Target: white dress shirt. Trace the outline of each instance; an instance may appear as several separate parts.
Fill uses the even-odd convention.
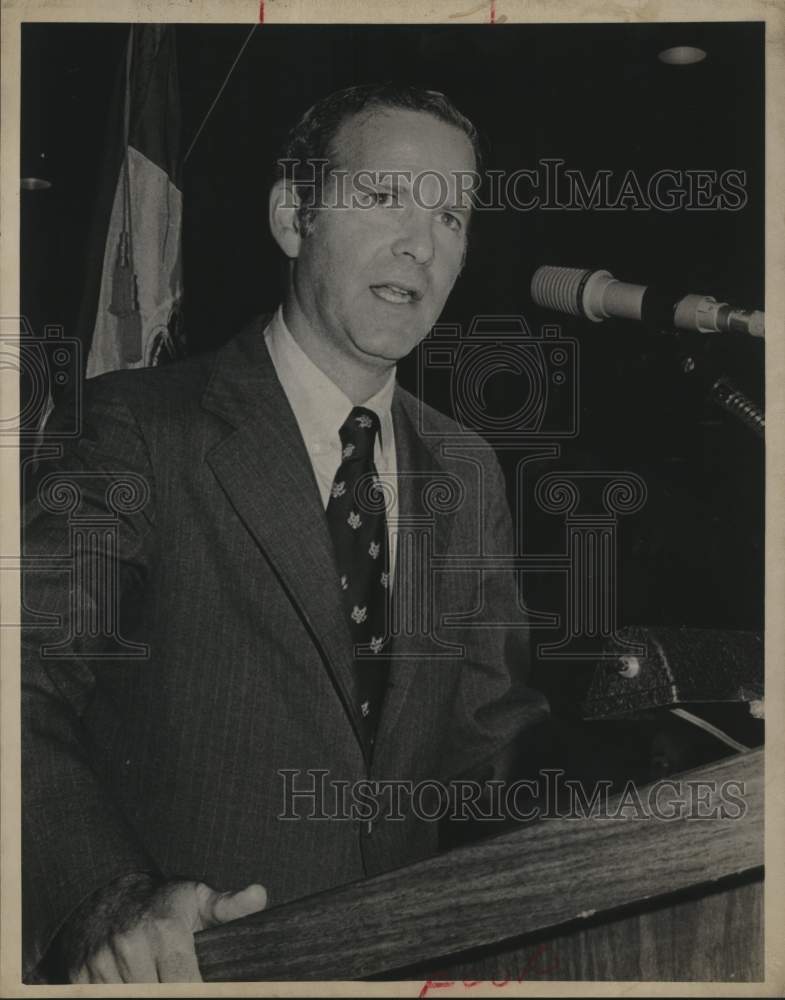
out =
[[[335,383],[316,366],[296,342],[286,325],[280,306],[265,331],[265,339],[277,375],[293,411],[308,452],[325,510],[336,473],[342,461],[340,429],[355,405]],[[396,501],[386,509],[391,579],[395,563],[395,525],[397,510],[397,463],[391,407],[395,384],[395,371],[381,389],[361,405],[377,413],[381,429],[375,445],[374,462],[381,481],[392,486]]]

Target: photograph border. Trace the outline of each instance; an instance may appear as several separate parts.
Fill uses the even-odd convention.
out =
[[[2,0],[2,67],[0,229],[1,252],[0,317],[19,317],[19,192],[21,24],[30,21],[77,21],[254,24],[322,24],[333,23],[488,24],[488,30],[503,31],[505,23],[631,23],[718,21],[763,21],[766,26],[766,311],[770,334],[766,347],[766,585],[765,656],[770,722],[766,735],[766,857],[765,894],[766,980],[762,983],[680,982],[534,982],[509,985],[504,992],[513,996],[780,996],[785,990],[785,747],[781,718],[785,700],[785,358],[785,24],[785,6],[762,0],[667,0],[629,3],[525,0],[467,0],[385,3],[376,0],[192,0],[91,0]],[[20,715],[19,630],[4,624],[20,620],[19,576],[14,568],[19,557],[19,488],[18,449],[4,444],[0,449],[2,496],[0,572],[0,775],[3,781],[0,814],[0,991],[3,996],[417,996],[423,982],[232,983],[195,985],[111,986],[26,986],[21,984]],[[18,381],[3,372],[0,395],[3,418],[19,412]],[[498,989],[489,984],[471,989],[473,997],[497,995]],[[459,985],[438,992],[445,999],[466,993]]]

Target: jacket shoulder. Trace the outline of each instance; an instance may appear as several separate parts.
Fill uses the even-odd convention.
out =
[[[158,367],[131,369],[108,372],[85,381],[85,398],[88,403],[95,399],[110,399],[123,402],[145,415],[150,407],[153,412],[185,406],[190,402],[199,403],[217,367],[225,360],[231,359],[240,367],[253,363],[264,328],[270,317],[263,314],[253,320],[218,348]]]
[[[119,370],[105,373],[87,380],[84,384],[85,399],[88,404],[93,400],[108,399],[124,402],[133,408],[137,406],[155,406],[158,401],[179,398],[184,401],[190,397],[198,399],[206,386],[218,352],[210,353],[177,361],[161,367]]]

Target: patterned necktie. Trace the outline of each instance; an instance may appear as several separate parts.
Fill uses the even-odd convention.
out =
[[[335,551],[343,602],[353,644],[357,691],[367,744],[373,745],[387,681],[388,665],[384,650],[386,638],[389,583],[388,541],[384,495],[373,460],[375,438],[380,429],[378,416],[369,409],[355,407],[340,429],[342,460],[335,477],[326,512]]]

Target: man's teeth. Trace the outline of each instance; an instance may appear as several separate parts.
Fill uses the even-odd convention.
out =
[[[394,303],[401,303],[410,301],[413,297],[413,293],[393,285],[381,285],[375,287],[376,293],[386,301]]]

